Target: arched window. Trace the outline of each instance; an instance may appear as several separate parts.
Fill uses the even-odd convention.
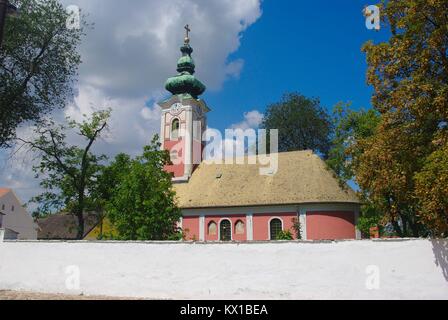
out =
[[[235,225],[235,234],[241,235],[245,233],[245,225],[243,221],[239,220],[238,220]]]
[[[282,222],[280,219],[276,218],[275,218],[270,221],[270,239],[272,240],[276,240],[279,233],[283,231],[282,226]]]
[[[177,118],[172,121],[171,130],[171,140],[177,140],[179,138],[180,122]]]
[[[231,226],[231,222],[228,220],[222,220],[220,224],[220,241],[230,241],[232,240],[231,233],[232,233]]]
[[[217,235],[217,224],[213,221],[211,221],[208,225],[208,235],[213,236]]]

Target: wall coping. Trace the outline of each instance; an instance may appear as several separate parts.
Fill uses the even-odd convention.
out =
[[[448,239],[418,238],[385,238],[383,239],[373,239],[351,240],[304,240],[284,241],[280,240],[272,241],[243,241],[219,242],[183,241],[116,241],[106,240],[102,241],[98,240],[89,241],[85,240],[4,240],[3,243],[26,243],[49,244],[61,244],[65,243],[74,244],[141,244],[154,245],[152,244],[163,245],[199,245],[203,246],[214,245],[245,245],[268,244],[274,245],[291,244],[331,244],[346,243],[389,242],[387,243],[398,242],[425,241],[448,241]]]

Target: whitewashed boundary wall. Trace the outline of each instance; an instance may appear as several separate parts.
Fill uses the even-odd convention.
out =
[[[448,240],[401,240],[369,241],[317,242],[313,243],[303,242],[227,244],[87,242],[0,242],[0,290],[19,290],[40,292],[131,297],[142,297],[158,299],[448,299]]]

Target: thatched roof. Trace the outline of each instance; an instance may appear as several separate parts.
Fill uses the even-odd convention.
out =
[[[236,207],[244,206],[289,205],[309,203],[361,203],[354,191],[348,187],[342,188],[332,171],[328,169],[324,161],[311,151],[278,153],[278,173],[268,176],[260,175],[259,168],[267,166],[253,165],[248,165],[247,159],[244,165],[207,164],[203,163],[196,169],[188,183],[175,184],[174,188],[177,194],[178,204],[182,209],[191,208]]]
[[[71,214],[61,213],[44,218],[37,221],[39,227],[38,232],[38,240],[76,240],[77,236],[78,221],[76,217]],[[84,216],[85,223],[84,226],[84,238],[98,223],[98,216],[93,213],[85,213]]]

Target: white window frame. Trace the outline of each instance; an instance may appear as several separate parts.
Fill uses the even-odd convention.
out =
[[[270,227],[271,227],[270,225],[272,221],[273,220],[277,219],[281,221],[281,227],[283,232],[284,230],[284,223],[282,218],[278,217],[271,217],[268,222],[268,240],[271,241],[274,239],[271,239],[271,231]]]
[[[221,223],[224,221],[229,221],[230,223],[231,239],[230,241],[232,241],[234,240],[233,229],[233,224],[231,219],[227,218],[221,218],[218,225],[218,241],[222,242],[221,241]]]
[[[175,117],[171,120],[170,125],[170,140],[173,141],[177,141],[182,136],[180,135],[181,129],[181,122],[179,118],[177,117]],[[173,134],[174,130],[173,129],[173,125],[176,120],[178,121],[179,125],[178,131],[177,134],[177,138],[174,138]]]

